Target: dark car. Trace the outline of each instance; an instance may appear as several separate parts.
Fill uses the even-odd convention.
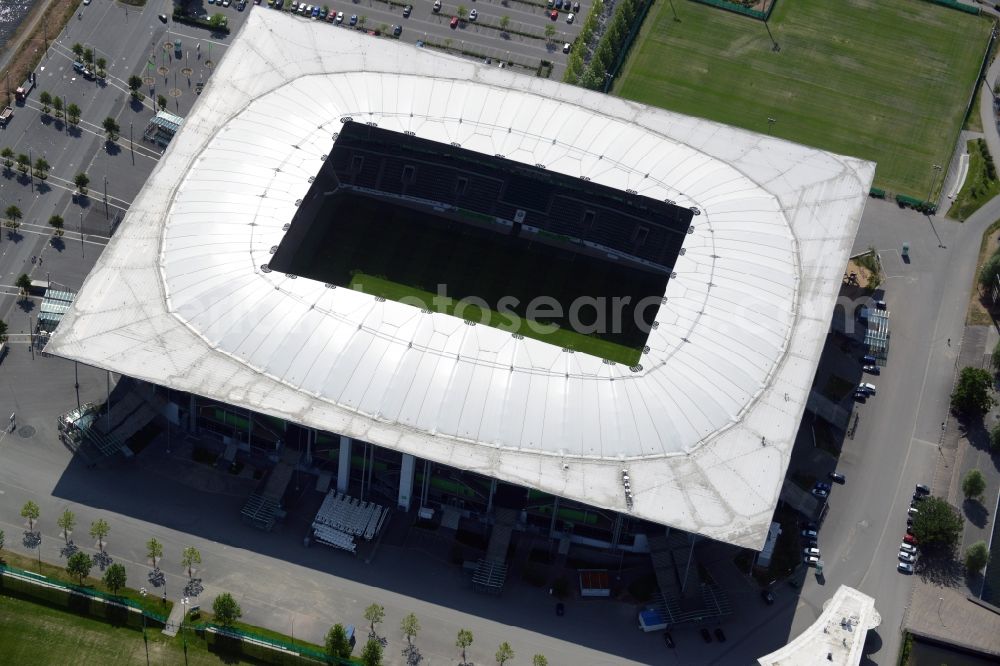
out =
[[[868,365],[872,365],[877,364],[877,360],[874,356],[870,355],[864,355],[861,360],[863,364]]]
[[[400,36],[402,31],[402,27],[399,25],[394,25],[392,31],[393,36],[398,37]]]
[[[410,15],[412,11],[412,6],[410,5],[406,5],[403,10],[403,14],[402,14],[404,18],[408,18]]]
[[[166,15],[164,14],[159,14],[158,17],[161,22],[166,23],[167,23],[168,19]]]
[[[561,602],[557,602],[555,607],[555,611],[557,616],[564,616],[565,612],[565,605]]]
[[[706,643],[712,643],[712,638],[710,633],[707,628],[701,628],[700,632],[701,636]]]
[[[835,472],[829,472],[828,477],[834,482],[842,485],[846,483],[846,478],[843,474]]]
[[[675,643],[670,632],[664,632],[663,636],[666,647],[671,648],[675,648]]]
[[[928,485],[922,484],[916,484],[915,488],[915,492],[925,495],[929,495],[931,491]]]
[[[573,11],[573,12],[578,13],[580,12],[580,3],[578,2],[574,2],[572,7]]]
[[[773,605],[775,601],[774,594],[769,590],[761,590],[761,597],[764,602],[768,605]]]
[[[721,643],[726,641],[725,635],[720,627],[718,627],[714,630],[714,634],[717,640]]]

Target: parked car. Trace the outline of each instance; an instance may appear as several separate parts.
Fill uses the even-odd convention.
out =
[[[563,0],[555,0],[555,9],[562,10],[563,8]]]
[[[168,19],[166,15],[164,14],[159,14],[158,17],[159,20],[164,23],[167,23]]]
[[[573,23],[575,18],[575,14],[571,13],[570,12],[567,16],[566,21],[569,25]]]
[[[916,484],[915,488],[915,492],[919,494],[925,495],[929,495],[931,491],[928,485],[922,484]]]
[[[768,605],[773,605],[775,601],[774,594],[769,590],[761,590],[761,597],[764,602]]]
[[[433,5],[433,12],[438,13],[436,12],[440,12],[441,8],[442,5],[441,0],[435,0],[434,4]]]
[[[880,370],[879,366],[875,365],[866,365],[862,368],[864,372],[874,375],[880,375]]]
[[[876,393],[876,388],[873,384],[869,383],[861,383],[857,388],[858,391],[862,391],[873,397]]]
[[[805,555],[802,562],[808,566],[814,566],[819,562],[819,557],[812,555]]]
[[[247,5],[247,0],[239,0],[237,7],[238,11],[244,11]]]
[[[820,552],[818,548],[812,547],[808,547],[803,549],[803,555],[813,555],[820,558]]]
[[[903,538],[904,543],[912,545],[918,544],[918,541],[914,535],[908,531]]]
[[[403,10],[403,17],[407,19],[410,15],[412,11],[412,6],[410,5],[406,5]]]
[[[456,29],[459,23],[459,20],[457,16],[453,16],[450,21],[450,28],[452,29]]]
[[[831,472],[828,474],[828,478],[837,483],[842,485],[846,483],[846,478],[843,474],[835,472]]]
[[[911,503],[914,503],[922,501],[926,498],[926,496],[922,494],[917,493],[913,493]]]
[[[807,538],[814,539],[818,537],[818,533],[812,529],[805,529],[801,531],[801,536]]]
[[[904,542],[900,544],[900,551],[909,553],[914,555],[917,551],[916,547],[904,541]]]
[[[320,16],[321,8],[317,6],[314,6],[311,12],[311,14],[312,18],[316,19]]]
[[[915,558],[913,554],[901,550],[898,554],[898,559],[903,562],[910,563],[912,564],[915,560]]]
[[[342,11],[338,11],[336,15],[335,20],[337,24],[342,24],[344,18],[344,14]]]
[[[403,28],[399,25],[394,25],[392,29],[392,32],[393,36],[398,38],[401,34]]]
[[[477,18],[478,16],[478,12],[476,9],[472,9],[469,13],[469,20],[474,22]]]
[[[675,648],[675,643],[670,632],[666,631],[663,635],[664,640],[666,647],[671,648]]]
[[[897,570],[902,573],[911,574],[915,571],[912,564],[904,562],[899,562],[897,565]]]
[[[325,8],[321,8],[319,15],[319,20],[327,20],[329,15],[331,12],[329,9],[324,7]]]
[[[716,638],[720,643],[725,642],[726,638],[721,628],[722,627],[718,627],[714,630],[714,634]]]
[[[357,24],[358,20],[358,16],[356,15],[351,15],[349,22],[350,27],[351,26],[355,26]]]
[[[863,364],[868,365],[873,365],[877,364],[877,358],[872,355],[864,355],[861,360]]]
[[[580,9],[580,3],[578,2],[574,2],[572,8],[573,12],[575,13],[579,13]]]
[[[712,641],[711,635],[708,629],[703,627],[700,631],[701,636],[705,643],[711,643]]]
[[[818,487],[814,487],[811,492],[815,497],[823,499],[827,498],[829,495],[829,491],[823,488]]]
[[[569,53],[571,48],[571,44],[569,43],[564,43],[563,49],[563,53]]]
[[[912,506],[908,508],[908,514],[909,516],[913,516],[917,515],[919,511],[916,507]]]
[[[555,22],[558,18],[558,11],[556,10],[552,10],[550,14],[550,19]]]

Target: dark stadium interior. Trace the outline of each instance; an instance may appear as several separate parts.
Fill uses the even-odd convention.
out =
[[[562,306],[563,317],[534,319],[568,327],[570,304],[582,296],[600,300],[606,329],[589,334],[634,349],[642,349],[694,213],[687,209],[520,163],[348,121],[269,265],[271,269],[341,286],[349,286],[355,273],[379,277],[404,286],[435,294],[445,284],[449,298],[481,297],[494,311],[504,296],[518,300],[509,308],[523,319],[533,298],[550,295]],[[599,316],[590,305],[577,311],[580,322],[595,324]],[[642,308],[637,323],[634,309],[644,298],[657,304]],[[616,306],[615,297],[629,301]]]

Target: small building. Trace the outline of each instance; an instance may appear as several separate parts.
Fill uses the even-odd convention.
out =
[[[160,111],[149,122],[144,132],[143,138],[147,141],[153,142],[162,147],[166,146],[177,132],[183,122],[183,118],[165,111]]]

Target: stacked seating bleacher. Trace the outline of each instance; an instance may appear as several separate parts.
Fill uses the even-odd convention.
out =
[[[381,506],[371,502],[361,501],[335,491],[330,491],[326,496],[312,524],[316,539],[322,543],[354,552],[356,548],[354,538],[359,537],[369,541],[377,536],[388,514],[388,510]]]

